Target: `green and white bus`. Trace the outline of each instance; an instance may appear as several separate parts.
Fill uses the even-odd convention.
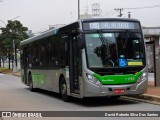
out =
[[[117,97],[124,95],[137,95],[145,93],[147,89],[148,73],[147,71],[146,56],[144,39],[140,23],[137,19],[107,18],[92,18],[90,19],[81,19],[71,24],[55,29],[50,30],[43,33],[41,35],[35,36],[21,42],[21,72],[22,82],[27,85],[28,85],[31,91],[35,90],[37,88],[55,92],[61,94],[64,101],[69,101],[70,96],[79,98],[92,97],[100,97],[104,96]]]

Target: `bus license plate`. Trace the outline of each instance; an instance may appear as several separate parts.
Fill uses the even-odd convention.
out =
[[[114,93],[117,94],[125,93],[125,89],[114,89]]]

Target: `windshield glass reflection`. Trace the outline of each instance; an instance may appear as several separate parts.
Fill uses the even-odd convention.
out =
[[[86,44],[87,53],[88,63],[89,67],[118,67],[137,66],[143,66],[144,62],[144,52],[143,47],[144,49],[144,44],[140,33],[136,33],[127,31],[126,32],[114,33],[101,33],[103,32],[89,34],[85,34]]]

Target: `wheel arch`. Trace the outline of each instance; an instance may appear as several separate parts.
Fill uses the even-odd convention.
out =
[[[27,75],[28,79],[27,77],[28,81],[28,86],[30,81],[29,79],[29,76],[33,74],[31,72],[30,70],[28,73],[28,77]],[[31,77],[32,77],[33,76],[31,76]]]
[[[59,94],[60,92],[60,84],[63,77],[65,81],[65,78],[63,74],[61,74],[59,78],[59,85],[58,83],[59,87]]]

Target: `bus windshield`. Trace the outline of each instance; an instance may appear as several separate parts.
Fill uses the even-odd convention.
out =
[[[96,33],[85,34],[86,47],[87,59],[88,66],[93,68],[108,67],[124,67],[139,66],[143,66],[144,64],[144,59],[145,55],[144,50],[144,42],[142,36],[143,35],[139,32],[132,32],[128,30],[125,32],[105,33],[100,32]]]

